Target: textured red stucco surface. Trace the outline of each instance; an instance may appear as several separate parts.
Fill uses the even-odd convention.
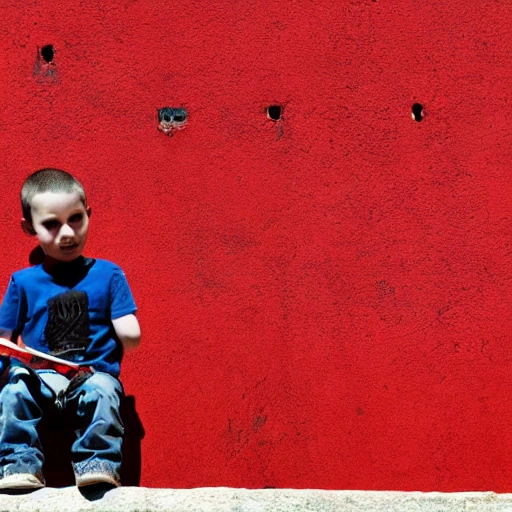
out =
[[[511,204],[512,9],[506,0],[448,2],[439,0],[235,1],[212,2],[133,0],[106,2],[3,1],[0,8],[1,259],[0,290],[3,294],[11,271],[25,265],[33,242],[19,230],[18,190],[29,171],[52,165],[74,172],[86,186],[93,211],[87,254],[114,260],[124,268],[136,296],[144,336],[140,350],[126,356],[122,376],[143,425],[141,485],[158,487],[225,486],[461,491],[476,490],[512,491]],[[166,106],[188,109],[188,126],[170,137],[158,130],[157,111]],[[55,54],[51,65],[37,56],[43,46],[52,44]],[[281,121],[266,118],[268,105],[283,106]],[[410,118],[413,103],[424,105],[421,123]]]

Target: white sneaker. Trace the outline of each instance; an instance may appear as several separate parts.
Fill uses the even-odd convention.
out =
[[[13,489],[11,490],[24,489],[37,489],[42,488],[46,485],[36,476],[32,474],[28,473],[15,473],[7,475],[0,479],[0,490]]]
[[[95,472],[91,472],[78,475],[75,474],[76,481],[76,485],[79,487],[102,483],[106,483],[118,487],[120,486],[120,482],[111,475],[107,473]]]

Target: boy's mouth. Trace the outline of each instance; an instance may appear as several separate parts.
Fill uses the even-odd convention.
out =
[[[60,250],[64,252],[73,252],[78,246],[78,244],[72,244],[68,245],[60,246]]]

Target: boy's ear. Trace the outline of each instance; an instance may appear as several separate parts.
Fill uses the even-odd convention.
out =
[[[92,210],[90,206],[87,206],[86,211],[88,217],[90,217],[92,212]]]
[[[31,236],[35,236],[36,234],[35,230],[33,228],[31,223],[24,218],[22,218],[21,221],[21,225],[22,229],[27,235]]]

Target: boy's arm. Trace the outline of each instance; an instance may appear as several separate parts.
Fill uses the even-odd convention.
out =
[[[14,276],[11,276],[8,286],[0,306],[0,336],[8,340],[12,340],[13,332],[18,329],[16,328],[25,321],[23,313],[26,309],[21,302],[21,295],[18,289],[18,285],[15,280]],[[19,317],[21,313],[22,318]]]
[[[122,343],[124,350],[128,350],[136,348],[139,346],[141,333],[138,321],[134,314],[129,314],[112,320],[113,327],[118,338]]]

